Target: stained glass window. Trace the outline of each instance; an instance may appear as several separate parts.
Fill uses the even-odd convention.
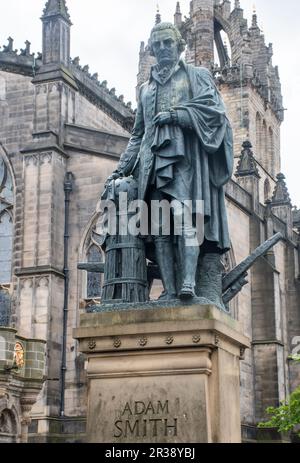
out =
[[[12,255],[13,227],[13,188],[12,179],[8,169],[3,159],[0,154],[0,285],[6,284],[10,283],[11,279]]]
[[[12,265],[13,226],[13,186],[12,179],[6,164],[0,153],[0,326],[8,326],[10,314],[11,302],[9,291],[11,281]]]

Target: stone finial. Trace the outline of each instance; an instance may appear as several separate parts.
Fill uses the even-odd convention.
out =
[[[269,43],[268,48],[268,53],[271,58],[273,55],[273,44],[271,43]]]
[[[245,141],[242,146],[242,150],[239,162],[238,163],[237,170],[235,174],[236,177],[240,177],[249,176],[253,175],[259,178],[260,178],[260,176],[258,170],[256,161],[254,157],[252,149],[252,145],[250,141]]]
[[[235,0],[235,4],[234,8],[237,9],[241,9],[240,0]]]
[[[253,10],[252,21],[252,28],[258,28],[257,15],[256,11],[256,7],[254,6]]]
[[[132,102],[128,102],[126,105],[128,109],[132,110]]]
[[[111,88],[109,92],[112,96],[116,96],[116,90],[113,86],[113,88]]]
[[[20,49],[21,55],[24,56],[30,56],[30,51],[31,43],[27,40],[25,43],[25,49]]]
[[[160,12],[159,5],[157,5],[157,11],[155,19],[155,23],[156,25],[160,23],[161,23],[161,16]]]
[[[74,58],[72,62],[75,66],[79,66],[80,64],[80,59],[78,56]]]
[[[144,53],[145,49],[145,43],[143,40],[140,44],[140,53]]]
[[[86,65],[82,68],[83,72],[89,73],[89,65]]]
[[[120,95],[118,98],[121,103],[124,103],[124,95]]]
[[[182,15],[180,6],[180,2],[177,2],[176,7],[176,9],[174,17],[174,23],[176,26],[180,26],[182,22]]]
[[[94,73],[91,78],[92,78],[92,80],[98,81],[99,76],[98,73]]]
[[[107,89],[107,84],[108,84],[107,80],[104,80],[101,84],[102,87],[106,89]]]
[[[46,19],[50,17],[56,16],[60,16],[62,17],[71,25],[70,15],[69,14],[68,9],[66,5],[66,1],[64,0],[48,0],[43,11],[43,14],[42,19]]]
[[[3,45],[3,52],[8,53],[14,53],[13,47],[14,39],[10,37],[8,37],[8,43],[7,45]]]
[[[272,199],[272,206],[277,205],[285,205],[292,206],[291,201],[285,180],[285,176],[281,173],[277,175],[277,182],[274,191]]]

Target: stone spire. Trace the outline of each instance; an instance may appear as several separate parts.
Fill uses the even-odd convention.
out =
[[[241,9],[240,0],[235,0],[235,9]]]
[[[257,164],[254,157],[252,149],[252,145],[250,141],[246,141],[242,144],[243,149],[241,153],[240,159],[237,166],[237,170],[235,174],[236,177],[240,177],[249,176],[253,175],[259,178],[260,178],[259,172],[258,171]]]
[[[274,191],[270,206],[273,214],[280,218],[286,225],[286,232],[288,237],[291,238],[293,233],[293,216],[292,205],[288,190],[286,184],[285,180],[285,176],[281,173],[277,175],[277,182]]]
[[[65,0],[48,0],[45,6],[43,13],[42,19],[44,19],[55,16],[60,16],[63,18],[71,25],[70,15],[69,15]]]
[[[252,21],[252,26],[250,27],[254,28],[258,28],[257,15],[255,6],[253,10]]]
[[[277,181],[273,195],[272,200],[272,204],[273,206],[277,206],[286,205],[291,206],[291,201],[285,180],[285,176],[281,173],[277,175]]]
[[[240,186],[250,193],[252,200],[252,206],[254,211],[258,212],[259,208],[259,189],[260,175],[258,170],[257,163],[253,154],[251,141],[247,140],[242,145],[242,150],[240,158],[235,175]]]
[[[70,30],[72,25],[65,0],[48,0],[44,9],[42,18],[43,26],[43,51],[42,55],[43,61],[43,65],[50,65],[58,67],[62,65],[66,68],[69,67],[70,57]]]
[[[156,25],[160,23],[161,23],[161,16],[160,12],[159,5],[157,5],[157,11],[155,19],[155,23]]]
[[[180,6],[180,2],[177,2],[176,7],[176,11],[174,17],[174,23],[176,26],[180,26],[182,23],[182,15]]]

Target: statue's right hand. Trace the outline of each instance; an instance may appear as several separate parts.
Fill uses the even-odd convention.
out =
[[[124,175],[123,174],[121,171],[114,171],[111,176],[109,176],[105,184],[105,186],[109,185],[110,182],[114,180],[116,180]]]

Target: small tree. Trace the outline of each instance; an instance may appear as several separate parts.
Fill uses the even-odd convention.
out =
[[[258,428],[276,428],[280,432],[287,432],[292,431],[296,432],[297,429],[300,424],[300,385],[290,396],[287,400],[282,402],[279,408],[271,407],[266,410],[266,413],[271,416],[270,420],[266,422],[259,423]],[[290,357],[293,360],[298,363],[300,363],[300,355],[295,355]],[[297,434],[300,438],[300,430],[298,430]]]

